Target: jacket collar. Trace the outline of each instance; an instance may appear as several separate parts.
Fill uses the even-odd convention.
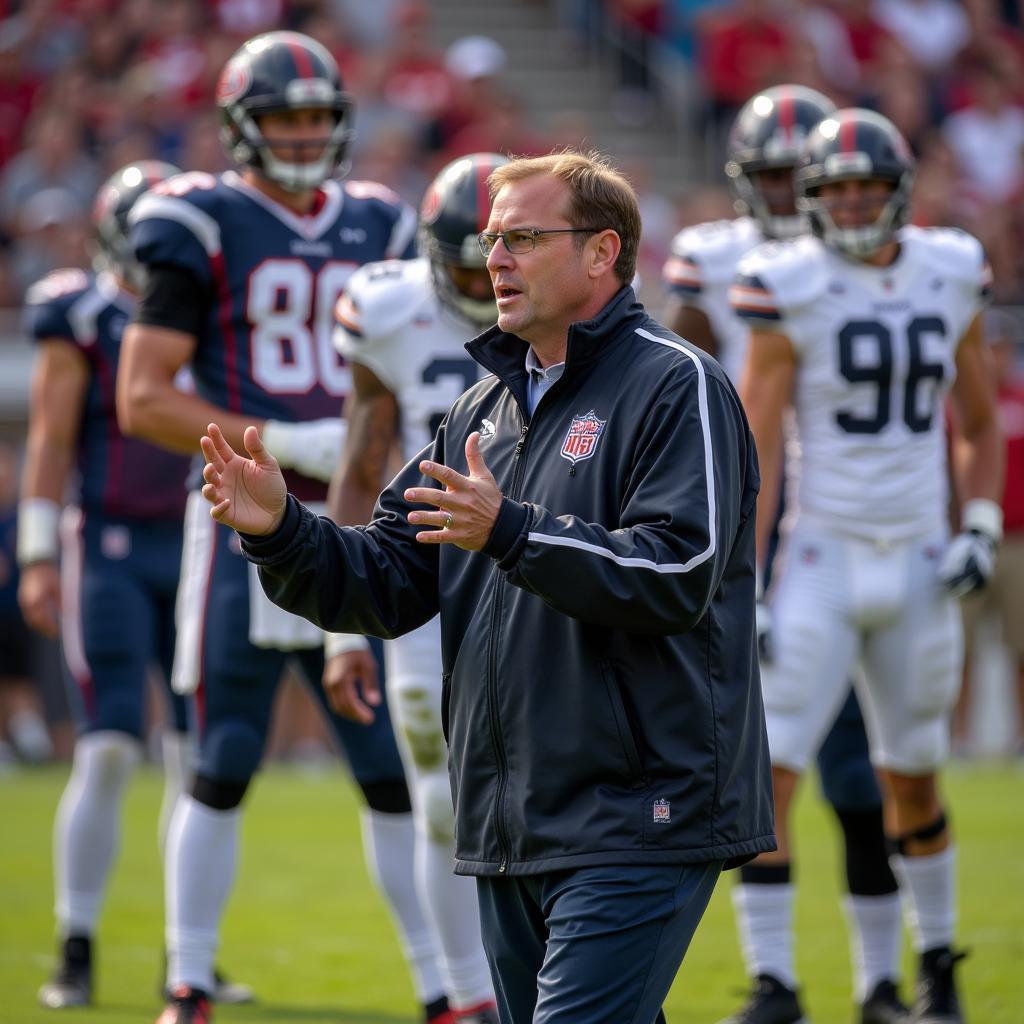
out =
[[[646,320],[647,315],[630,286],[624,285],[592,320],[571,323],[568,334],[566,361],[562,380],[569,379],[604,356],[611,348],[631,333]],[[516,335],[504,333],[496,324],[464,346],[475,360],[505,383],[522,407],[526,409],[526,379],[525,360],[529,344]]]

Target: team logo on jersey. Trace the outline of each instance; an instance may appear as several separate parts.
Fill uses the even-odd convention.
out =
[[[653,801],[653,823],[671,823],[671,815],[670,802],[662,798]]]
[[[590,410],[586,413],[574,417],[560,451],[561,456],[569,461],[574,465],[579,461],[591,458],[596,450],[597,444],[608,420],[598,419],[594,411]]]
[[[495,434],[496,430],[495,424],[490,420],[486,418],[482,418],[479,431],[481,439],[489,438]]]

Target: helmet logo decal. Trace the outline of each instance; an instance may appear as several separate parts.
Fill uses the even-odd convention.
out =
[[[420,219],[422,223],[429,224],[433,223],[439,215],[442,208],[441,195],[435,183],[431,183],[424,196],[421,204],[420,215]]]
[[[250,68],[245,62],[238,60],[231,60],[225,67],[218,81],[216,92],[216,99],[218,104],[224,106],[235,102],[249,90],[252,79]]]

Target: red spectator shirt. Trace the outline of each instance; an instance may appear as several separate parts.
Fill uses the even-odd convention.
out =
[[[1005,532],[1024,532],[1024,378],[1015,378],[999,387],[997,398],[1000,422],[1005,436],[1007,457],[1005,487],[1003,501]]]

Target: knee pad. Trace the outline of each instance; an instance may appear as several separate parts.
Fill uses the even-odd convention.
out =
[[[248,782],[259,766],[263,754],[264,732],[254,723],[238,716],[223,718],[208,724],[202,736],[199,769],[208,778],[225,779]]]
[[[387,814],[397,814],[410,813],[412,809],[408,788],[404,779],[384,781],[359,783],[368,807],[372,810]]]
[[[890,867],[888,843],[884,832],[882,808],[880,804],[874,808],[865,810],[843,810],[834,808],[844,836],[846,876],[849,894],[857,896],[878,896],[891,894],[898,890],[897,882]]]
[[[447,749],[442,731],[440,701],[437,694],[427,687],[402,685],[402,680],[398,680],[394,688],[394,698],[391,710],[394,726],[400,731],[416,771],[426,773],[445,770],[447,761]]]
[[[450,784],[446,773],[435,773],[419,776],[414,781],[417,799],[417,816],[429,840],[438,844],[450,844],[454,838],[455,819]]]
[[[240,805],[247,789],[249,780],[241,782],[220,780],[198,773],[194,781],[191,795],[198,802],[214,810],[223,811],[231,810]]]
[[[906,856],[906,850],[907,844],[914,841],[923,842],[934,839],[946,831],[948,824],[947,816],[943,811],[933,822],[918,829],[896,837],[887,837],[887,843],[890,855]]]

